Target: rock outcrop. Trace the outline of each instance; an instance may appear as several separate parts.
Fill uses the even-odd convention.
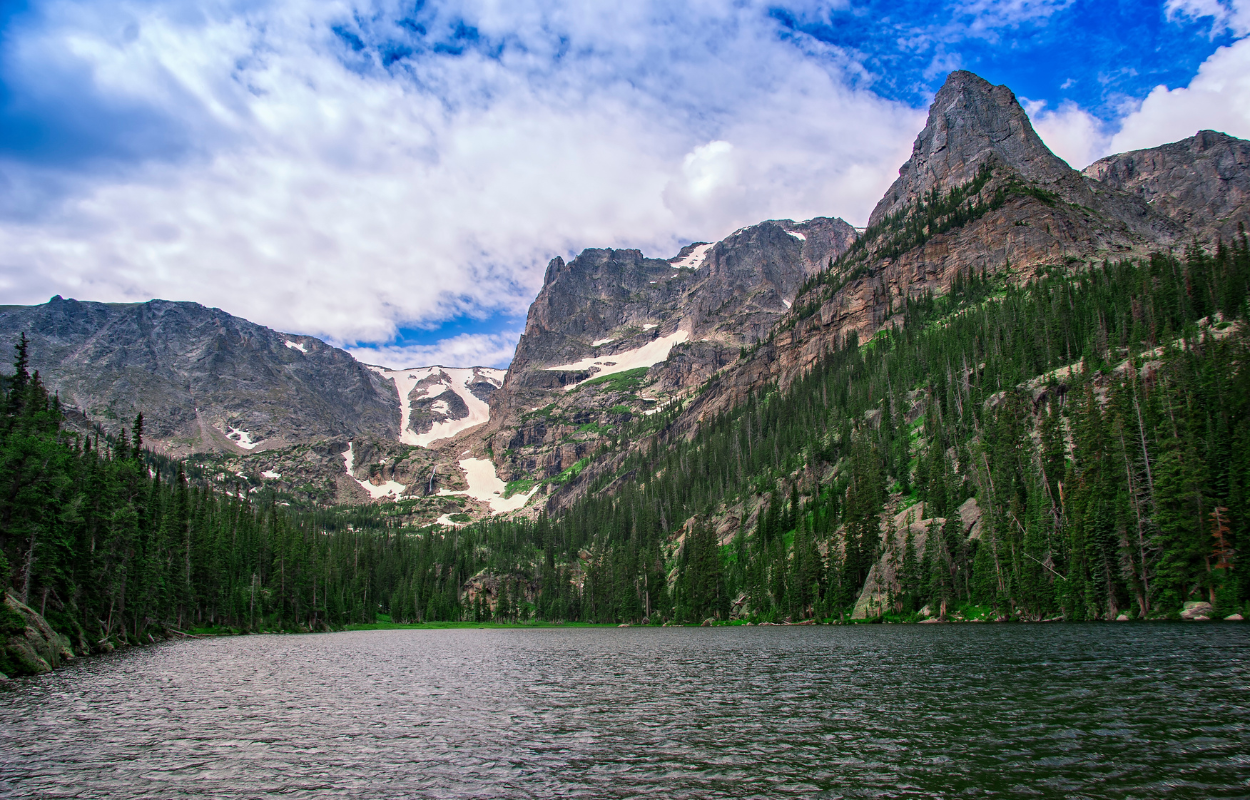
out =
[[[75,654],[71,640],[66,636],[55,631],[40,614],[18,600],[11,590],[6,590],[0,613],[0,677],[37,674],[47,672],[74,658]]]
[[[1239,235],[1241,226],[1250,225],[1250,142],[1204,129],[1191,138],[1153,148],[1133,151],[1103,158],[1086,168],[1082,173],[1108,187],[1140,197],[1155,211],[1165,215],[1184,226],[1188,234],[1207,246],[1222,238],[1226,243]]]

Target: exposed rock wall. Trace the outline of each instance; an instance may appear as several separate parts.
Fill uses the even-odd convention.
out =
[[[1203,130],[1192,137],[1155,148],[1133,151],[1103,158],[1086,168],[1082,173],[1105,186],[1140,197],[1156,211],[1184,225],[1188,234],[1209,245],[1221,238],[1226,242],[1237,236],[1241,225],[1250,225],[1250,143],[1215,131]]]

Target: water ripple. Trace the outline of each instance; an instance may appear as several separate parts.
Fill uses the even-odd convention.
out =
[[[0,795],[19,797],[431,797],[929,797],[933,796],[1214,797],[1250,795],[1249,627],[1229,625],[1007,626],[819,628],[446,630],[240,637],[171,643],[80,662],[55,674],[13,682],[0,696]]]

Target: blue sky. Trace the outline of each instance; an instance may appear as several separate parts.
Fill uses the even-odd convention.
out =
[[[131,0],[28,0],[0,5],[0,303],[40,303],[53,294],[108,301],[166,298],[200,301],[279,329],[321,336],[376,364],[507,364],[548,260],[592,246],[634,247],[665,258],[691,240],[714,240],[759,219],[831,215],[861,224],[906,157],[934,92],[951,69],[966,68],[1015,89],[1049,146],[1079,169],[1103,154],[1175,141],[1207,126],[1250,139],[1250,0],[867,2],[640,2],[619,8],[574,2],[211,0],[194,4]]]

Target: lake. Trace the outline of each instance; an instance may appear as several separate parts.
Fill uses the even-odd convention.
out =
[[[20,797],[254,797],[270,793],[296,797],[879,797],[883,796],[1250,797],[1250,625],[1121,623],[810,627],[416,630],[235,637],[172,642],[77,662],[54,674],[12,681],[0,694],[0,795]]]

